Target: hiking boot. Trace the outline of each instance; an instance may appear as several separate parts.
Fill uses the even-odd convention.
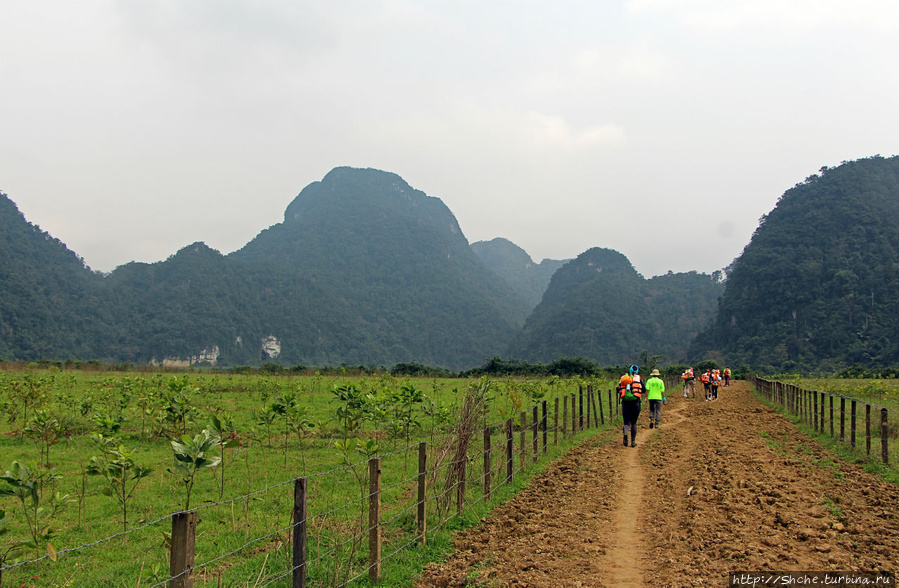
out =
[[[635,440],[636,439],[632,439],[631,442],[631,447],[636,447],[637,445],[637,444]]]
[[[649,428],[652,429],[654,428],[654,421],[650,420],[649,424]]]
[[[627,433],[624,433],[623,440],[623,444],[626,448],[628,445],[628,438]]]

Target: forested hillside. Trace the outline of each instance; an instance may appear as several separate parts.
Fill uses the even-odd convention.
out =
[[[547,362],[560,356],[588,358],[603,366],[636,361],[641,351],[679,361],[685,358],[690,341],[711,318],[723,287],[713,276],[692,272],[685,274],[670,274],[645,280],[633,267],[624,255],[609,249],[593,248],[567,263],[554,274],[542,301],[528,319],[522,333],[510,347],[510,355],[529,361]]]
[[[94,357],[97,350],[94,346],[104,331],[105,310],[99,296],[100,276],[92,273],[77,256],[62,243],[26,220],[13,202],[4,194],[0,193],[0,357],[16,357],[26,360],[77,355]]]
[[[899,365],[899,174],[899,157],[884,158],[879,156],[824,169],[784,193],[773,210],[764,217],[744,251],[728,272],[727,286],[713,326],[698,338],[690,353],[694,358],[722,357],[732,364],[740,363],[770,371],[834,371],[857,364],[869,368]]]
[[[286,209],[284,222],[261,233],[229,258],[266,273],[272,297],[256,315],[262,327],[284,340],[284,355],[306,362],[388,364],[405,360],[456,368],[479,364],[484,358],[503,351],[509,339],[520,327],[528,311],[525,301],[487,269],[471,249],[451,211],[439,200],[411,187],[396,174],[374,170],[336,168],[321,181],[308,185]]]
[[[503,353],[530,310],[527,301],[476,257],[450,210],[439,200],[412,188],[396,174],[368,169],[338,168],[303,190],[286,209],[284,221],[263,231],[243,248],[226,257],[202,243],[193,243],[161,263],[127,263],[106,276],[92,273],[66,246],[26,222],[13,203],[3,195],[0,208],[0,357],[10,359],[95,359],[141,363],[174,359],[190,362],[212,361],[227,365],[275,362],[285,365],[388,365],[409,362],[460,369],[480,364],[485,358]]]
[[[523,249],[505,238],[496,238],[489,241],[481,241],[470,244],[472,249],[486,266],[499,276],[526,300],[530,309],[534,308],[540,301],[549,283],[552,276],[567,260],[544,259],[539,264],[534,262],[530,255]]]
[[[128,263],[108,275],[92,272],[67,246],[27,221],[7,195],[0,195],[0,359],[63,360],[216,362],[221,365],[316,365],[421,363],[460,371],[496,357],[547,363],[562,357],[583,357],[604,366],[632,361],[643,351],[675,362],[714,359],[765,371],[836,371],[855,365],[873,369],[899,364],[899,158],[873,157],[822,170],[785,193],[727,272],[726,288],[718,277],[693,272],[642,278],[624,256],[610,249],[590,249],[569,262],[546,260],[537,265],[520,247],[503,239],[469,245],[456,220],[443,202],[409,186],[396,174],[370,169],[338,168],[305,188],[286,208],[284,221],[264,230],[243,248],[227,256],[196,242],[157,264]]]

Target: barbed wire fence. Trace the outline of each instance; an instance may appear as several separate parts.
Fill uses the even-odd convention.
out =
[[[781,407],[817,433],[828,435],[835,441],[848,444],[852,450],[861,450],[858,446],[858,437],[862,436],[858,430],[858,425],[863,421],[865,449],[866,456],[870,459],[872,452],[872,441],[875,445],[880,441],[880,459],[884,465],[889,465],[889,452],[890,438],[892,434],[889,422],[889,412],[887,408],[851,397],[802,388],[793,384],[764,379],[751,374],[748,379],[755,387],[758,393],[771,403]]]
[[[245,586],[345,586],[366,578],[376,584],[382,577],[382,565],[398,557],[402,552],[427,543],[428,535],[439,531],[452,518],[461,516],[465,509],[492,500],[496,489],[512,484],[549,454],[551,446],[569,447],[582,432],[612,425],[619,414],[617,399],[589,385],[580,385],[577,392],[556,397],[551,407],[544,399],[513,418],[482,425],[482,442],[471,442],[460,457],[452,457],[453,435],[410,445],[325,471],[283,481],[234,497],[166,515],[132,529],[45,556],[0,566],[0,588],[5,580],[24,586],[42,565],[57,565],[60,560],[78,555],[89,558],[92,550],[114,542],[119,549],[133,536],[150,532],[166,536],[167,545],[159,560],[168,555],[168,573],[136,578],[140,586],[183,588],[194,586],[196,581],[221,583],[224,572],[243,564],[249,574],[243,581]],[[234,506],[243,503],[248,529],[251,501],[271,499],[278,508],[268,532],[252,537],[238,537]],[[329,506],[329,485],[359,484],[360,494],[354,499]],[[207,525],[227,526],[229,507],[231,533],[211,533],[208,538],[197,532],[200,514],[211,519]],[[417,454],[417,469],[410,475],[398,455]],[[382,486],[382,475],[389,462],[390,483]],[[264,554],[262,564],[254,566],[254,556]],[[310,514],[310,503],[319,510]]]

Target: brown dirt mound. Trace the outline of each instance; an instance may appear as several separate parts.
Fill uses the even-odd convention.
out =
[[[727,586],[727,572],[761,570],[896,571],[899,566],[899,488],[836,458],[756,399],[743,381],[722,390],[718,402],[670,397],[659,429],[649,430],[644,408],[637,448],[624,448],[618,431],[602,433],[555,462],[512,501],[496,508],[490,518],[478,527],[459,533],[455,540],[456,551],[445,563],[428,565],[417,586],[514,586],[518,587],[657,586]]]

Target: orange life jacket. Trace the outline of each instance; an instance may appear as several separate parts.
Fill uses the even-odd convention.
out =
[[[631,382],[627,385],[625,385],[625,380],[631,376],[626,375],[621,377],[619,389],[620,398],[624,398],[628,390],[628,385],[630,388],[630,393],[634,395],[638,399],[642,397],[643,391],[643,385],[641,377],[637,374],[631,378]]]
[[[701,377],[701,381],[707,385],[710,381],[710,376],[709,372],[704,372]]]

